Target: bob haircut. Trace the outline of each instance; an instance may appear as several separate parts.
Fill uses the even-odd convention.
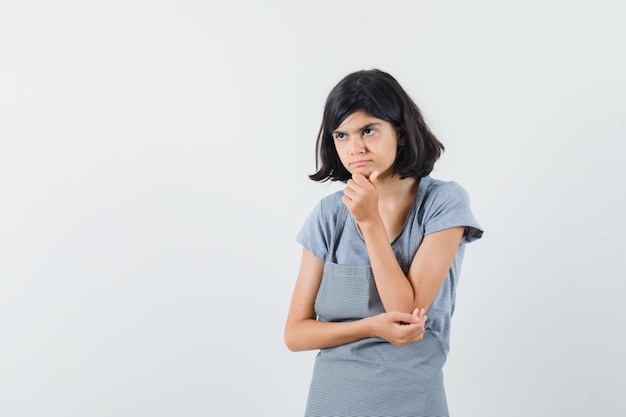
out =
[[[308,177],[313,180],[323,182],[328,180],[346,182],[352,176],[341,162],[336,150],[332,133],[349,115],[357,111],[364,111],[373,117],[387,121],[396,128],[399,138],[404,138],[404,144],[399,146],[393,169],[393,174],[399,174],[401,179],[409,177],[421,178],[431,173],[437,160],[445,149],[443,145],[430,130],[424,121],[420,110],[392,75],[377,69],[358,71],[347,75],[332,89],[327,98],[323,114],[323,118],[316,142],[316,172]]]

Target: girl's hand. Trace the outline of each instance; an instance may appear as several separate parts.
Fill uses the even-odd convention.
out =
[[[402,347],[408,344],[417,342],[423,339],[427,317],[425,313],[425,309],[417,309],[416,307],[412,314],[393,311],[392,312],[384,313],[371,317],[373,323],[375,336],[379,337],[398,347]]]
[[[352,178],[347,183],[342,200],[347,207],[353,217],[358,223],[365,222],[378,215],[378,192],[376,184],[379,173],[375,171],[370,174],[369,179],[359,173],[355,173]]]

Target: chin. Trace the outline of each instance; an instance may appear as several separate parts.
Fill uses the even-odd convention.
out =
[[[353,174],[358,173],[366,177],[366,178],[370,178],[369,177],[373,171],[372,169],[368,169],[362,168],[364,169],[358,169],[353,172]]]

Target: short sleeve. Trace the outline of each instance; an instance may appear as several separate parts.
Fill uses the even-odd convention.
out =
[[[455,182],[451,181],[444,183],[435,189],[434,191],[427,199],[424,216],[424,223],[425,235],[450,228],[464,226],[465,230],[462,242],[467,243],[474,241],[481,238],[483,234],[483,230],[476,220],[471,210],[469,196],[465,189]]]
[[[326,261],[332,239],[332,235],[334,228],[332,210],[330,210],[328,198],[320,200],[309,214],[296,237],[297,242],[301,244],[304,248],[322,261]]]

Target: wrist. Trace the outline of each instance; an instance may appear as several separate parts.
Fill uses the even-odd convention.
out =
[[[379,216],[370,219],[357,222],[360,230],[363,235],[367,235],[370,234],[375,233],[380,230],[384,230],[384,224]]]
[[[376,326],[376,317],[378,316],[371,316],[363,319],[365,337],[377,337]]]

